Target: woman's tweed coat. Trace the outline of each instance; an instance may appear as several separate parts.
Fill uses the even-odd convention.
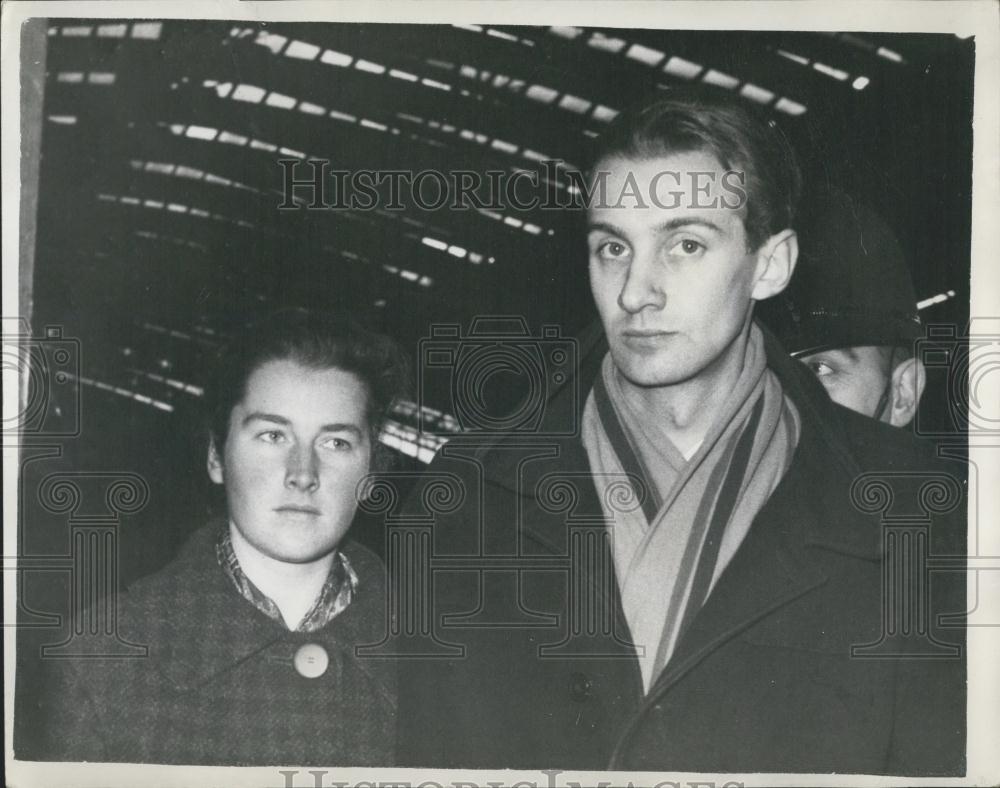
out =
[[[324,628],[312,633],[293,633],[243,600],[217,563],[214,549],[215,527],[206,527],[192,536],[177,559],[159,572],[141,580],[119,598],[119,634],[123,640],[148,647],[148,658],[48,660],[42,695],[45,760],[232,765],[388,765],[393,761],[396,694],[394,669],[389,661],[356,657],[356,646],[378,643],[385,631],[385,572],[376,556],[351,541],[341,548],[359,576],[359,589],[351,605]],[[292,664],[295,651],[306,642],[322,645],[330,659],[326,672],[318,678],[303,678]]]

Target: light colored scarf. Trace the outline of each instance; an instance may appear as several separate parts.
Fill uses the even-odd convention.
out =
[[[753,520],[787,470],[799,437],[799,415],[775,376],[766,366],[762,333],[752,324],[742,371],[717,420],[693,455],[687,459],[678,451],[651,410],[635,397],[627,397],[626,386],[608,354],[584,408],[581,437],[598,485],[627,473],[641,480],[643,506],[627,513],[611,510],[604,489],[598,489],[607,522],[623,610],[637,648],[644,686],[647,693],[669,660],[678,641],[746,535]]]

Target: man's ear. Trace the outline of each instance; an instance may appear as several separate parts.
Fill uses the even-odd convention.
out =
[[[217,484],[224,484],[224,469],[221,457],[216,447],[215,436],[210,436],[207,455],[207,468],[210,479]]]
[[[926,383],[926,375],[923,363],[915,356],[899,363],[893,371],[892,376],[889,420],[892,425],[898,427],[905,427],[911,422],[915,415]]]
[[[799,250],[797,236],[794,230],[786,229],[772,236],[763,243],[756,253],[757,277],[751,295],[755,301],[761,301],[781,293],[788,285],[794,272]]]

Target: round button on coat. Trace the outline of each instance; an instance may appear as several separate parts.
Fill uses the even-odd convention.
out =
[[[585,702],[591,695],[593,684],[586,674],[575,672],[570,674],[570,693],[574,701],[579,702]]]
[[[299,674],[306,678],[318,678],[326,672],[329,664],[329,657],[323,646],[313,643],[308,643],[298,648],[294,656],[293,663],[295,668]]]

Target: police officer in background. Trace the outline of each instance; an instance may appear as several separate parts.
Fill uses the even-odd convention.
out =
[[[922,335],[913,283],[898,240],[888,226],[871,208],[841,193],[832,193],[812,203],[810,213],[800,225],[801,257],[793,282],[764,319],[773,325],[786,349],[813,372],[835,402],[857,412],[902,428],[914,419],[926,383],[924,363],[914,356],[912,343]]]

